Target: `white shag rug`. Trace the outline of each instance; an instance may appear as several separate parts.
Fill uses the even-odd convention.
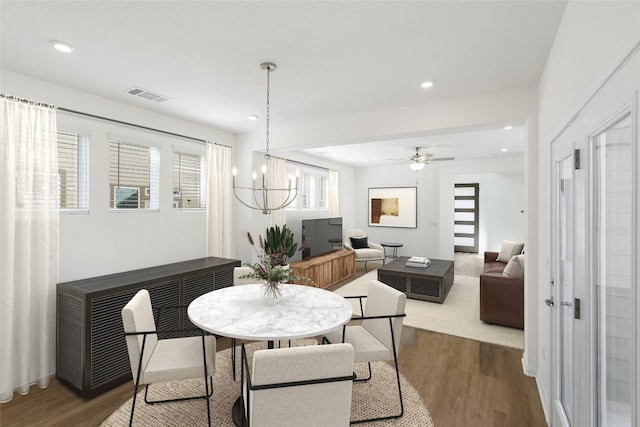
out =
[[[471,339],[517,348],[524,349],[524,334],[523,330],[508,327],[486,324],[479,319],[479,277],[456,275],[453,285],[443,304],[412,299],[407,299],[405,311],[407,315],[404,320],[404,325],[420,329],[428,330]],[[369,282],[373,279],[377,279],[377,270],[373,270],[334,291],[344,296],[355,295],[366,295]],[[354,307],[354,313],[359,313],[360,309],[357,305],[357,300],[352,300]]]

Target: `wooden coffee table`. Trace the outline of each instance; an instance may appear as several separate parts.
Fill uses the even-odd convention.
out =
[[[454,261],[444,260],[431,259],[431,265],[425,268],[419,267],[406,267],[405,263],[408,257],[399,257],[393,261],[378,268],[378,280],[403,292],[410,298],[443,303],[451,288],[454,280]]]

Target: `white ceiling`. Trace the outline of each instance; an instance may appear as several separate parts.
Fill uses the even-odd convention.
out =
[[[424,103],[537,84],[567,2],[558,1],[212,1],[1,1],[1,68],[235,133],[264,130],[266,75],[259,63],[272,60],[279,67],[271,76],[271,126],[287,125]],[[461,157],[466,150],[453,150],[462,138],[488,138],[501,148],[508,143],[518,152],[515,135],[523,132],[514,129],[504,141],[504,131],[462,134],[416,140],[389,141],[357,149],[341,146],[346,152],[329,151],[340,159],[352,158],[361,161],[363,148],[371,155],[380,150],[378,161],[391,157],[409,157],[415,146],[428,147],[432,154]],[[159,104],[124,93],[133,85],[171,98]],[[50,47],[52,38],[69,42],[77,49],[71,54],[61,54]],[[420,89],[420,83],[430,78],[437,83],[431,89]],[[262,116],[256,121],[247,120],[249,114]],[[398,153],[391,155],[390,146],[398,148]],[[443,146],[452,143],[449,152]]]

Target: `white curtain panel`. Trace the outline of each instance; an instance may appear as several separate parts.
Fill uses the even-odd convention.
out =
[[[207,201],[206,205],[207,239],[207,255],[229,258],[232,256],[232,185],[231,162],[231,148],[214,144],[208,144],[207,153]]]
[[[59,240],[57,134],[55,109],[21,101],[1,98],[0,103],[0,284],[0,403],[11,400],[15,391],[25,395],[33,383],[45,388],[55,371],[55,292],[58,279],[58,260]]]
[[[329,188],[328,211],[328,217],[340,217],[339,204],[339,175],[337,171],[333,170],[329,170]]]
[[[283,159],[270,156],[267,162],[267,187],[281,189],[288,188],[288,180],[286,174],[286,161]],[[271,210],[272,211],[267,220],[268,226],[282,226],[286,224],[286,209]],[[269,206],[277,206],[283,203],[286,199],[287,192],[283,191],[271,191],[269,195]],[[291,186],[295,185],[294,181]]]

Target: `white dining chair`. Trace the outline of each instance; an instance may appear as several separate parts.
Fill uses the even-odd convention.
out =
[[[362,299],[366,298],[366,304],[361,317],[355,317],[351,320],[359,320],[362,324],[354,325],[346,325],[323,335],[322,342],[327,344],[342,343],[349,343],[353,345],[355,353],[355,363],[367,362],[368,376],[364,378],[357,378],[353,381],[369,381],[372,377],[371,362],[393,360],[395,367],[400,408],[399,413],[387,416],[357,420],[352,420],[351,423],[360,423],[402,417],[404,409],[397,358],[401,336],[406,299],[405,294],[377,280],[371,280],[366,296],[355,296],[350,298],[360,298],[360,307],[363,306]]]
[[[187,330],[181,330],[161,331],[157,330],[149,292],[143,288],[125,305],[121,312],[125,336],[134,383],[134,388],[129,425],[133,424],[135,406],[137,398],[137,392],[140,385],[145,385],[145,392],[144,399],[147,404],[152,404],[195,399],[206,399],[208,423],[211,427],[210,398],[213,392],[213,377],[215,370],[216,340],[214,336],[206,335],[202,330],[192,328],[189,332],[198,331],[201,335],[180,338],[158,339],[158,332],[182,333]],[[204,395],[152,401],[148,399],[149,384],[194,378],[203,377],[205,391]]]
[[[300,427],[323,426],[344,427],[349,426],[353,376],[354,348],[349,344],[303,346],[265,350],[258,350],[253,353],[252,369],[250,371],[246,349],[243,343],[242,348],[242,363],[241,386],[243,426],[252,427],[280,427],[285,425]]]

